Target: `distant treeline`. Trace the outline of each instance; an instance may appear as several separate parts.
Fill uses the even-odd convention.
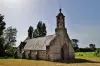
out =
[[[98,49],[100,49],[100,48],[93,48],[95,49],[87,48],[80,48],[75,52],[94,52]]]

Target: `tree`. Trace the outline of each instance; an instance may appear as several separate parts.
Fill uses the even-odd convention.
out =
[[[39,21],[37,25],[37,28],[39,35],[38,37],[42,37],[43,30],[42,27],[42,21]]]
[[[41,37],[46,36],[47,32],[46,30],[46,26],[44,22],[43,24],[42,21],[39,21],[37,25],[37,27],[33,33],[33,35],[36,39],[36,37]]]
[[[100,57],[100,48],[97,48],[94,55],[97,55],[95,56]]]
[[[2,34],[3,36],[3,31],[5,28],[6,23],[2,20],[4,20],[4,15],[3,17],[0,13],[0,38]]]
[[[16,47],[10,46],[9,46],[6,51],[6,56],[10,57],[14,57],[15,53],[15,51],[18,49]]]
[[[42,30],[42,36],[46,36],[47,33],[45,23],[42,24],[42,28],[43,32]]]
[[[4,48],[5,46],[5,52],[6,52],[10,49],[13,54],[12,50],[14,49],[11,50],[11,48],[15,46],[16,39],[17,33],[17,29],[16,28],[12,28],[12,27],[13,26],[9,27],[4,31],[5,44]]]
[[[31,39],[34,37],[32,36],[33,34],[33,27],[31,25],[28,30],[28,37]]]
[[[4,20],[4,15],[3,17],[0,13],[0,57],[3,57],[4,55],[4,46],[3,48],[4,40],[3,35],[3,31],[5,28],[6,23],[2,20]]]
[[[71,42],[75,51],[77,51],[79,48],[77,43],[80,41],[77,39],[72,39]]]
[[[35,38],[39,37],[39,32],[36,28],[33,33],[33,37]]]
[[[95,48],[95,44],[89,44],[90,49],[91,48]]]
[[[95,50],[95,44],[89,44],[89,47],[93,50]]]

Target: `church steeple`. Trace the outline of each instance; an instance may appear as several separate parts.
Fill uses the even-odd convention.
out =
[[[61,11],[63,10],[60,8],[59,11],[58,15],[56,16],[57,22],[57,28],[65,28],[65,17]]]

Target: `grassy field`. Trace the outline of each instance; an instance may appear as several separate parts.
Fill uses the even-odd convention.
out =
[[[93,66],[100,66],[100,58],[98,57],[96,57],[92,54],[94,53],[89,52],[91,53],[88,52],[88,53],[75,53],[76,57],[76,59],[74,60],[72,60],[68,62],[69,61],[65,62],[67,61],[58,62],[54,62],[39,60],[32,60],[18,59],[0,59],[0,66],[90,66],[88,65]],[[81,54],[82,54],[84,55],[82,56]]]
[[[93,52],[76,52],[75,54],[76,58],[99,58],[93,54],[96,54]]]

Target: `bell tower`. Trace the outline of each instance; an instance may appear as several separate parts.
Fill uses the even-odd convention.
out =
[[[63,10],[60,8],[59,11],[58,15],[56,17],[56,27],[55,31],[56,35],[61,35],[66,33],[67,31],[65,27],[65,17],[61,11]]]
[[[56,28],[65,28],[65,17],[61,11],[62,9],[60,7],[58,15],[56,16],[57,24]]]

